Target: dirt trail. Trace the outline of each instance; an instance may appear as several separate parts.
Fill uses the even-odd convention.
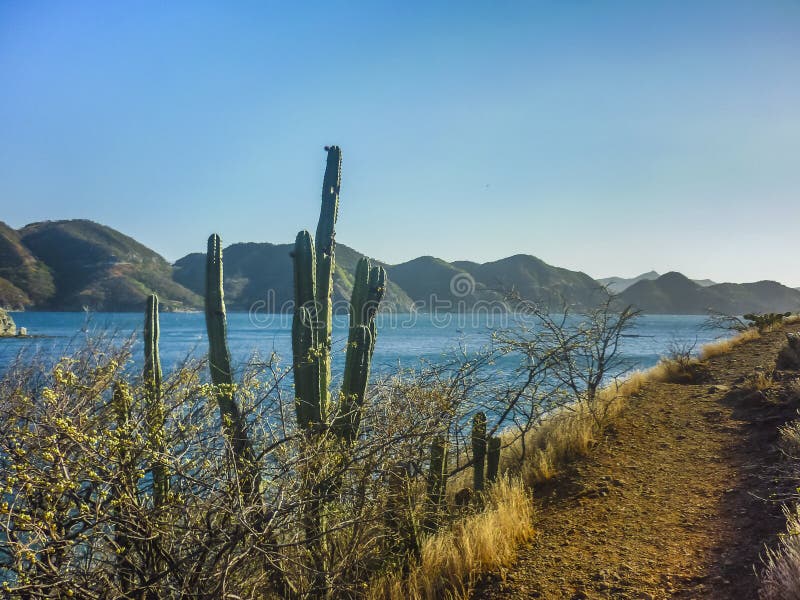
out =
[[[536,540],[522,552],[507,580],[489,582],[476,593],[474,598],[623,599],[702,598],[733,600],[757,598],[757,582],[754,571],[765,542],[772,542],[785,525],[778,502],[764,500],[789,491],[791,483],[775,478],[774,465],[781,459],[777,446],[777,426],[796,415],[796,407],[782,399],[777,391],[750,394],[743,379],[761,368],[771,371],[785,335],[777,331],[709,361],[713,381],[700,385],[650,384],[636,397],[591,455],[550,484],[537,490]]]

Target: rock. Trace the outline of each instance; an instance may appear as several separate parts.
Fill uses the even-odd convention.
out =
[[[766,396],[763,391],[757,390],[745,396],[742,400],[745,403],[750,404],[754,404],[758,405],[764,403],[766,400]]]
[[[10,315],[4,310],[0,308],[0,336],[12,336],[16,335],[17,331],[16,325]]]
[[[473,496],[473,492],[471,488],[464,487],[455,494],[455,501],[456,505],[460,507],[464,507],[469,505],[471,501]]]
[[[27,336],[27,328],[25,327],[19,327],[17,331],[17,336]]]
[[[777,359],[776,368],[783,370],[800,370],[800,333],[786,333],[787,343],[781,350]]]

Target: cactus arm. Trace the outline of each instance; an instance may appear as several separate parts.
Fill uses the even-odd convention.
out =
[[[340,403],[336,426],[337,431],[350,441],[358,435],[361,412],[366,394],[371,362],[374,350],[377,332],[375,324],[375,316],[386,286],[386,274],[382,267],[371,268],[369,259],[361,258],[357,266],[350,308],[350,325],[343,381],[339,399]]]
[[[369,360],[371,362],[376,342],[377,334],[377,327],[375,323],[375,317],[386,290],[387,284],[387,276],[384,267],[373,267],[370,272],[369,285],[369,293],[365,310],[366,310],[372,339],[372,345],[370,351]]]
[[[473,489],[476,493],[481,492],[484,488],[484,481],[486,450],[486,415],[482,412],[478,412],[473,416],[472,436],[471,436],[473,455]]]
[[[346,439],[353,440],[357,436],[363,402],[369,377],[370,365],[370,359],[372,352],[372,335],[368,326],[360,325],[351,330],[346,354],[345,367],[339,401],[339,408],[335,422],[335,430]]]
[[[316,287],[316,260],[313,240],[307,231],[301,231],[296,238],[293,255],[294,271],[295,310],[292,327],[293,370],[295,386],[295,406],[298,423],[301,428],[308,428],[314,423],[322,423],[325,416],[320,374],[322,368],[322,358],[318,342],[318,329],[315,293]]]
[[[156,457],[151,468],[153,480],[153,493],[154,503],[158,506],[162,504],[166,498],[169,490],[169,479],[164,465],[161,458],[165,452],[165,410],[161,393],[162,372],[159,354],[159,319],[158,298],[154,293],[148,296],[145,315],[144,336],[144,362],[143,375],[145,391],[147,433],[150,446]]]
[[[337,146],[325,147],[327,154],[327,163],[323,181],[321,210],[315,237],[316,245],[316,288],[315,295],[317,303],[318,343],[322,347],[320,385],[323,395],[321,403],[323,413],[325,412],[329,399],[329,387],[331,375],[329,358],[332,344],[332,305],[333,277],[335,261],[335,226],[338,214],[338,207],[341,178],[341,149]]]
[[[351,297],[350,308],[350,326],[351,330],[355,327],[366,324],[368,320],[365,311],[368,299],[369,291],[369,282],[371,267],[370,260],[366,257],[362,257],[357,263]]]
[[[242,487],[246,494],[257,492],[260,486],[254,452],[247,435],[244,419],[235,400],[230,355],[227,339],[227,324],[223,285],[223,269],[221,240],[217,234],[212,234],[208,241],[206,267],[205,315],[209,344],[209,366],[212,382],[217,388],[216,397],[223,426],[230,441],[238,469],[242,472]]]

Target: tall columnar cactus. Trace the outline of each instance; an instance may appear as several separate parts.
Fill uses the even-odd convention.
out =
[[[212,234],[208,240],[206,267],[205,315],[209,342],[209,365],[212,382],[216,387],[216,397],[223,426],[229,439],[245,493],[257,491],[259,486],[255,456],[247,435],[245,422],[235,398],[230,355],[227,340],[227,325],[223,286],[223,267],[221,241],[217,234]]]
[[[292,335],[296,414],[299,426],[307,430],[327,425],[330,404],[332,291],[335,265],[335,230],[341,174],[341,150],[336,146],[326,147],[328,155],[322,193],[322,205],[315,244],[309,232],[301,231],[297,236],[293,253],[294,271],[295,310],[292,328]],[[344,439],[353,440],[357,435],[376,337],[375,315],[386,288],[386,272],[381,266],[372,267],[368,259],[362,258],[357,265],[350,309],[350,325],[342,386],[333,423],[333,431]]]
[[[159,323],[158,298],[154,293],[148,297],[145,315],[144,336],[144,361],[143,376],[145,391],[147,432],[151,448],[155,455],[155,459],[151,469],[153,481],[153,494],[156,505],[161,505],[169,492],[169,479],[163,461],[166,443],[164,428],[166,415],[161,390],[162,371],[159,355]]]
[[[490,483],[494,483],[496,480],[498,475],[501,443],[501,439],[496,436],[491,436],[488,441],[487,452],[487,457],[486,480]]]
[[[295,384],[295,404],[298,427],[310,435],[330,430],[340,438],[349,441],[357,437],[360,415],[367,384],[376,335],[374,318],[377,307],[384,294],[386,276],[382,267],[371,268],[369,261],[360,261],[351,303],[351,318],[342,387],[333,419],[329,419],[330,407],[332,308],[333,276],[335,269],[335,233],[341,177],[341,152],[338,146],[326,147],[327,161],[322,190],[322,202],[315,240],[308,231],[301,231],[297,236],[293,253],[295,305],[292,328],[293,367]],[[336,487],[337,474],[332,474],[327,478],[319,473],[331,470],[329,464],[307,464],[307,475],[314,473],[310,479],[325,483],[309,483],[304,502],[304,526],[310,551],[315,561],[316,574],[312,583],[313,597],[325,597],[327,588],[325,558],[325,496]]]
[[[481,492],[484,488],[484,479],[486,456],[486,417],[483,412],[479,412],[474,415],[471,438],[473,455],[473,488],[474,492]]]

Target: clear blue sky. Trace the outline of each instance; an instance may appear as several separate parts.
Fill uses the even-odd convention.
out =
[[[315,228],[326,143],[343,146],[344,170],[338,240],[385,261],[398,262],[420,255],[484,261],[522,252],[595,276],[630,275],[652,269],[734,282],[769,278],[800,286],[800,1],[584,0],[453,2],[108,2],[0,0],[0,218],[15,227],[42,219],[89,218],[122,230],[172,259],[204,249],[206,236],[216,230],[227,244],[239,241],[289,242],[300,228]]]

